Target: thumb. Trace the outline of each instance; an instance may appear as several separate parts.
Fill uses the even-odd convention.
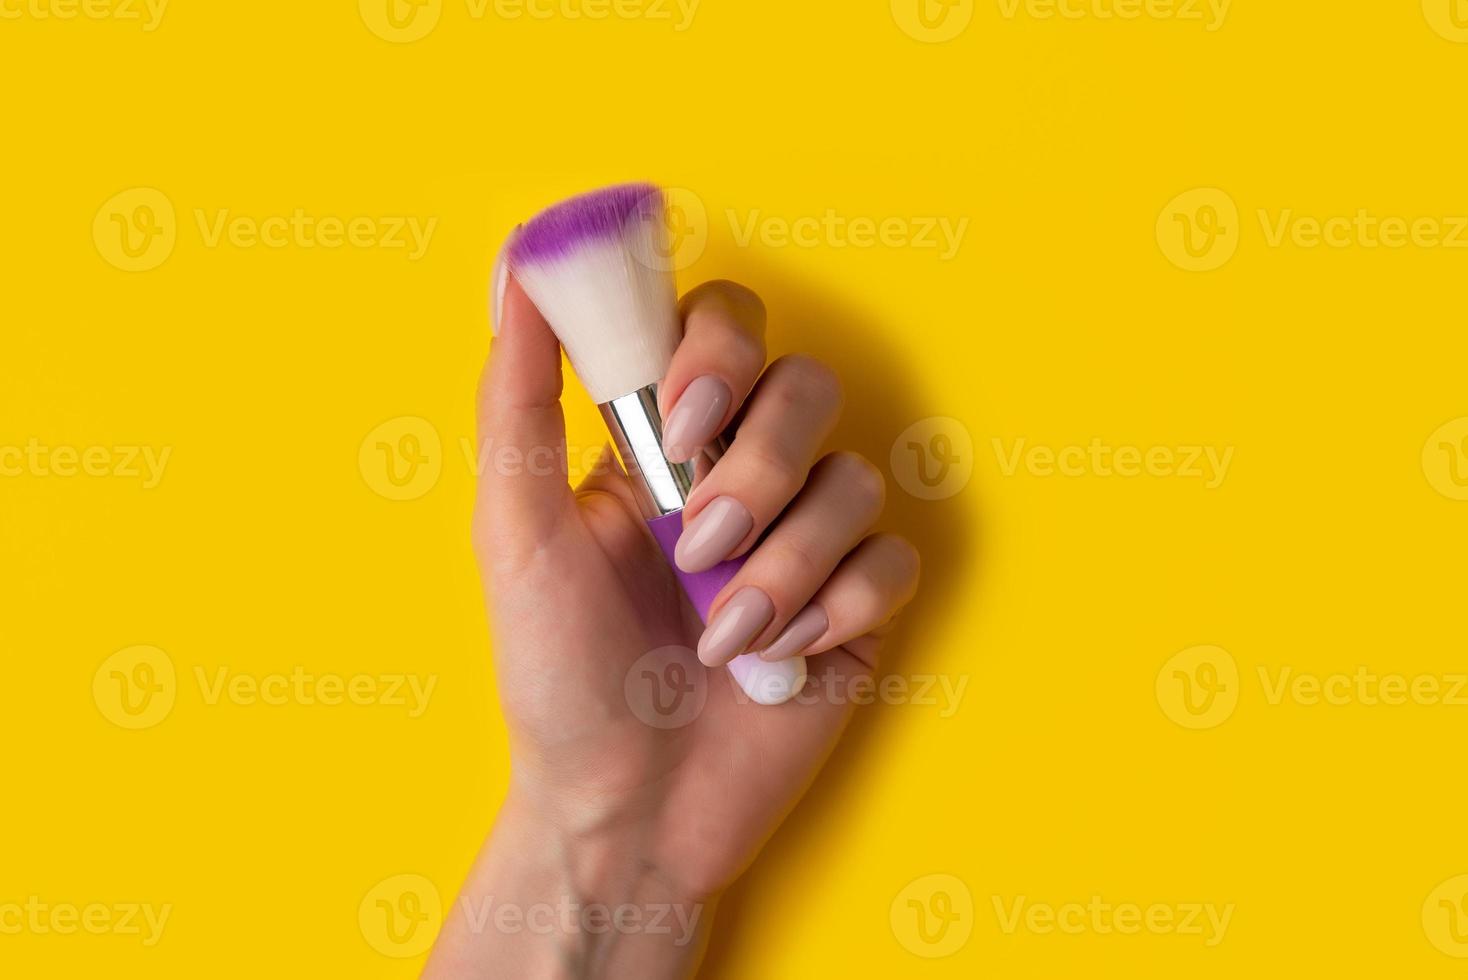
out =
[[[494,341],[478,393],[478,427],[480,476],[476,506],[477,538],[503,551],[522,552],[539,546],[574,507],[574,498],[568,484],[565,421],[559,400],[562,389],[560,346],[555,334],[513,277],[506,277]]]

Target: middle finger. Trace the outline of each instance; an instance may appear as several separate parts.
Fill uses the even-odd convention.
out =
[[[686,572],[700,572],[747,551],[801,489],[824,441],[839,418],[843,400],[839,379],[831,369],[811,357],[793,355],[780,358],[768,368],[749,399],[731,447],[695,489],[684,512],[685,527],[675,550],[675,562]]]

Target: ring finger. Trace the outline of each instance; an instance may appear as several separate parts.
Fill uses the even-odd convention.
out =
[[[835,453],[823,458],[812,470],[807,486],[713,604],[708,627],[699,641],[699,658],[708,666],[722,665],[741,653],[783,635],[788,626],[808,630],[806,624],[792,623],[791,618],[803,609],[880,516],[885,496],[883,476],[872,463],[855,453]]]

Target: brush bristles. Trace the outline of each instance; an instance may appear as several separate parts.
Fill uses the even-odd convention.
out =
[[[583,385],[596,403],[604,403],[662,380],[681,335],[673,275],[667,270],[668,240],[662,191],[652,185],[632,184],[597,191],[560,203],[532,219],[520,230],[507,253],[507,267],[556,332]]]

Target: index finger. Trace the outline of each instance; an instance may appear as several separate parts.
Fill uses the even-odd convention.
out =
[[[664,448],[669,461],[688,461],[707,445],[729,424],[756,382],[764,366],[766,354],[764,335],[766,319],[764,303],[750,289],[727,280],[702,284],[685,296],[680,305],[684,323],[684,336],[673,358],[658,395],[664,418]]]

